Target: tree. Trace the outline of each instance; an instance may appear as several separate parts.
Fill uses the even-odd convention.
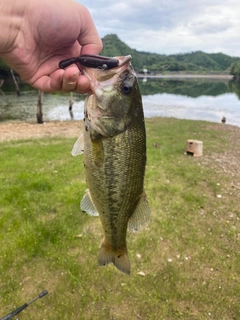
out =
[[[236,80],[240,81],[240,61],[238,62],[234,62],[232,65],[230,72],[230,74],[234,76],[234,80]]]

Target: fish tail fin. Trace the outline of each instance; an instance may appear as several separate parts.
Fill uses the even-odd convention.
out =
[[[98,259],[99,265],[102,266],[106,265],[110,263],[113,263],[117,269],[121,270],[120,271],[129,275],[130,273],[130,263],[127,251],[127,248],[126,248],[119,250],[115,250],[107,245],[106,245],[104,241],[100,249]]]

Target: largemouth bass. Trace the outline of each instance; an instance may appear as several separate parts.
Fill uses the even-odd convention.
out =
[[[72,155],[78,155],[84,152],[84,164],[86,180],[88,189],[81,202],[81,209],[87,213],[94,216],[99,215],[103,227],[104,239],[99,252],[98,260],[100,266],[112,263],[122,272],[130,275],[130,264],[128,256],[126,240],[127,228],[133,232],[141,229],[148,224],[150,216],[150,209],[144,189],[144,178],[146,159],[146,137],[143,110],[141,96],[138,85],[136,75],[131,65],[131,56],[114,57],[118,60],[118,66],[109,69],[103,68],[81,66],[81,70],[90,80],[91,91],[85,100],[84,115],[84,132],[73,147]]]

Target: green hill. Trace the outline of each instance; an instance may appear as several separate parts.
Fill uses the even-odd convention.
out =
[[[240,58],[233,57],[226,55],[222,53],[218,53],[210,54],[199,51],[183,54],[165,55],[146,52],[141,52],[131,48],[119,39],[116,34],[109,34],[102,39],[103,43],[103,49],[101,53],[102,55],[111,56],[115,56],[122,55],[131,54],[133,58],[133,64],[136,69],[139,70],[146,68],[151,71],[156,71],[160,72],[167,71],[180,71],[203,72],[211,72],[213,71],[218,72],[229,71],[233,62],[240,61]]]

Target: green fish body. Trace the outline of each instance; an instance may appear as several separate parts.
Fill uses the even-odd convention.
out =
[[[119,57],[119,67],[108,70],[85,68],[84,72],[90,79],[92,92],[88,96],[85,102],[85,112],[83,142],[81,137],[73,149],[73,154],[82,153],[77,151],[84,149],[84,164],[86,180],[89,189],[81,202],[81,209],[91,215],[99,215],[102,223],[104,238],[98,257],[99,265],[105,265],[112,262],[121,272],[130,274],[130,264],[127,251],[126,236],[128,227],[133,232],[142,229],[148,223],[150,216],[150,209],[143,186],[146,161],[146,136],[142,103],[141,97],[135,73],[130,63],[131,56]]]

